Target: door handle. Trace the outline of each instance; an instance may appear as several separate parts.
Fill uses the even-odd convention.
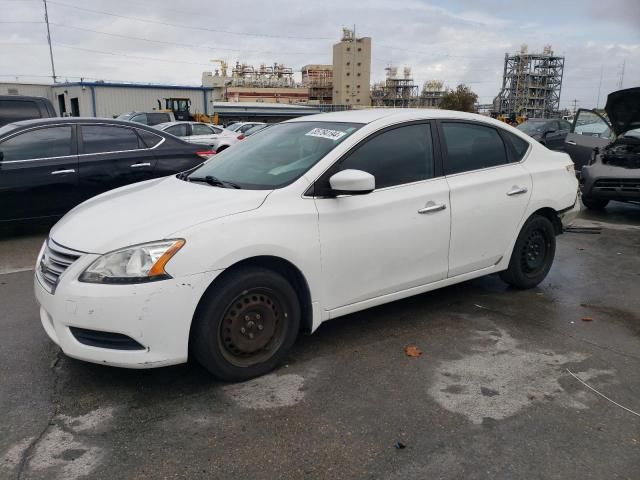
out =
[[[75,173],[75,169],[67,169],[63,170],[58,170],[50,172],[51,175],[61,175],[66,174]]]
[[[575,146],[576,144],[576,142],[572,140],[570,140],[565,142],[569,145]]]
[[[431,201],[426,204],[424,208],[418,210],[418,213],[421,214],[431,213],[439,211],[446,209],[446,205],[444,204],[435,204],[435,203]]]
[[[528,189],[524,187],[513,186],[511,190],[505,194],[508,196],[512,196],[527,193]]]
[[[143,162],[145,163],[138,163],[130,165],[130,168],[136,168],[143,167],[147,166],[148,167],[152,165],[148,162]]]

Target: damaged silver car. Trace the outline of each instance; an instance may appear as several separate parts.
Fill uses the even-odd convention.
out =
[[[640,87],[617,91],[609,94],[605,108],[608,120],[594,110],[578,110],[571,130],[565,141],[565,150],[572,158],[581,177],[583,202],[586,207],[592,209],[604,209],[611,200],[636,203],[640,204]]]

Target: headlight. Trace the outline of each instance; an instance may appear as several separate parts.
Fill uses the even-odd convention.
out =
[[[167,263],[180,249],[186,242],[182,239],[173,239],[154,242],[133,246],[111,252],[103,255],[94,261],[79,277],[79,281],[88,283],[121,284],[141,283],[171,278],[164,268]]]

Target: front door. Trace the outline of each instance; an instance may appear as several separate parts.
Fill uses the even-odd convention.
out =
[[[75,147],[75,127],[71,125],[58,125],[29,130],[0,141],[0,221],[35,218],[53,217],[62,215],[78,203],[78,160]]]
[[[318,212],[324,291],[324,302],[328,310],[408,289],[446,278],[448,265],[449,230],[450,224],[449,190],[445,179],[441,177],[434,155],[431,124],[418,123],[387,129],[367,140],[336,163],[318,182],[317,192],[327,191],[329,177],[340,170],[349,169],[363,170],[375,176],[376,189],[370,194],[332,197],[320,194],[315,199]]]
[[[583,166],[588,165],[595,147],[603,147],[610,143],[612,136],[612,131],[607,121],[597,113],[590,110],[580,109],[576,115],[570,133],[566,136],[564,148],[574,162],[576,172],[580,173]]]
[[[508,154],[507,147],[495,127],[470,122],[442,121],[440,125],[444,156],[444,169],[450,190],[451,214],[451,240],[449,252],[449,278],[493,266],[499,262],[505,254],[525,213],[531,193],[532,183],[530,173],[519,163],[519,159]]]

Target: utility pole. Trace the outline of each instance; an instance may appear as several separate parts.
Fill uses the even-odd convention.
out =
[[[579,100],[575,99],[573,101],[573,113],[574,117],[577,111],[577,107],[578,101]]]
[[[599,83],[597,99],[596,105],[596,109],[600,108],[599,107],[599,103],[601,94],[601,90],[603,77],[603,66],[601,66],[600,78]]]
[[[53,55],[51,40],[50,29],[48,15],[47,4],[46,0],[43,0],[45,15],[45,19],[47,31],[47,37],[50,54],[50,59],[51,63],[53,83],[57,83],[57,79],[56,75],[55,70]]]
[[[618,88],[621,89],[623,88],[623,84],[625,71],[626,59],[624,59],[623,62],[621,69],[620,77],[618,85]]]

